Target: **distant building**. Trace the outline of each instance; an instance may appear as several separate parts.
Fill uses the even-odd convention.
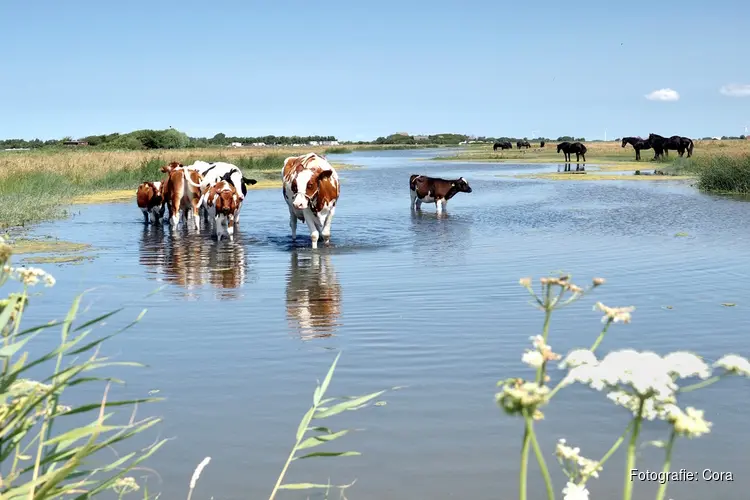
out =
[[[317,141],[309,141],[309,143],[308,144],[312,146],[318,146],[319,144],[319,142]]]
[[[88,146],[88,142],[86,141],[70,140],[72,141],[64,141],[63,144],[67,146]]]
[[[266,145],[265,143],[261,142],[256,142],[251,144],[253,145],[251,146],[258,147],[265,147]]]
[[[420,141],[425,142],[429,140],[429,137],[425,135],[416,135],[418,136],[414,136],[415,141]]]
[[[230,145],[230,147],[234,147],[237,148],[242,147],[242,143],[238,142],[232,142]]]

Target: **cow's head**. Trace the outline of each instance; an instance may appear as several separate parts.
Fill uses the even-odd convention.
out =
[[[160,170],[164,173],[170,174],[174,169],[179,167],[183,167],[182,163],[176,162],[172,162],[167,165],[164,165]]]
[[[217,224],[223,227],[226,220],[226,225],[227,233],[231,235],[233,232],[237,209],[240,201],[237,193],[235,189],[225,189],[218,192],[218,196],[216,199],[216,214]]]
[[[455,182],[455,186],[459,193],[460,192],[471,193],[472,189],[469,185],[467,181],[462,177]]]
[[[317,171],[309,169],[304,169],[298,173],[291,183],[291,189],[294,194],[292,204],[296,209],[301,210],[308,208],[312,199],[318,194],[320,186],[320,182],[331,177],[333,170],[321,170]]]

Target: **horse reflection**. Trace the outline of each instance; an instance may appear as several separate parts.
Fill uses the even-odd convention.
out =
[[[289,272],[287,276],[286,299],[286,309],[288,321],[295,325],[303,340],[332,336],[339,325],[338,321],[341,313],[341,287],[338,281],[331,259],[331,255],[326,253],[312,252],[306,255],[293,251],[291,255],[291,263]]]
[[[247,264],[244,248],[237,240],[229,242],[218,242],[206,239],[200,234],[194,234],[177,231],[172,231],[167,236],[161,228],[150,226],[143,229],[140,247],[140,263],[149,269],[157,281],[176,285],[189,291],[200,288],[208,284],[219,290],[217,299],[235,299],[239,296],[237,291],[247,280]],[[190,293],[186,296],[195,296]]]

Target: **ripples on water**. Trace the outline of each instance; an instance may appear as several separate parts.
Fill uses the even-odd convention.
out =
[[[554,170],[558,166],[439,163],[418,159],[436,156],[434,151],[385,152],[340,156],[367,169],[341,171],[342,195],[332,229],[332,246],[312,252],[304,226],[292,244],[285,203],[278,190],[251,191],[234,241],[214,242],[207,233],[142,226],[139,212],[131,204],[88,207],[73,219],[40,226],[38,232],[95,244],[100,250],[94,262],[56,269],[58,285],[31,310],[39,321],[62,315],[73,293],[92,286],[101,287],[89,295],[96,313],[124,304],[150,310],[136,331],[107,343],[118,357],[146,362],[151,369],[126,373],[128,395],[140,396],[157,387],[168,400],[159,407],[164,416],[163,436],[176,436],[151,464],[162,475],[165,498],[180,498],[195,464],[208,454],[214,458],[199,482],[201,497],[241,498],[266,496],[286,455],[297,423],[308,407],[315,381],[325,374],[336,348],[345,351],[330,391],[337,394],[360,394],[402,384],[409,388],[387,396],[388,405],[342,416],[333,426],[367,429],[341,441],[341,447],[363,451],[361,458],[293,464],[289,480],[346,482],[359,477],[351,498],[513,498],[516,494],[520,422],[501,415],[493,400],[496,380],[526,373],[519,359],[529,336],[539,332],[541,319],[517,283],[520,276],[540,276],[559,269],[573,273],[574,282],[601,275],[609,281],[595,296],[553,318],[551,345],[559,352],[591,343],[601,325],[591,302],[637,306],[633,325],[613,327],[603,348],[637,347],[661,352],[687,348],[711,358],[739,349],[745,356],[749,267],[750,204],[700,194],[687,185],[641,182],[548,182],[497,176],[511,172]],[[716,425],[709,437],[678,443],[674,468],[734,470],[735,484],[671,484],[670,496],[681,499],[745,499],[748,480],[741,474],[748,443],[743,416],[750,410],[744,381],[732,380],[690,398]],[[602,455],[622,428],[625,418],[598,395],[573,388],[551,407],[539,430],[549,454],[560,436],[581,446],[587,456]],[[409,211],[408,178],[410,173],[467,178],[475,192],[458,194],[439,217],[428,204],[420,214]],[[621,487],[622,462],[614,458],[601,478],[591,483],[592,498],[616,498]],[[542,495],[532,468],[533,499]],[[660,466],[653,458],[644,458],[643,468]],[[656,489],[636,485],[636,497]],[[146,297],[157,285],[167,285],[162,293]],[[561,474],[555,472],[558,491],[564,486]],[[737,302],[737,308],[723,308],[721,302]],[[649,425],[647,439],[660,437]]]

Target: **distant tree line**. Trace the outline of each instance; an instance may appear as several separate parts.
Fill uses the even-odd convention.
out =
[[[233,143],[240,143],[244,145],[256,143],[262,143],[268,145],[279,145],[306,144],[312,141],[336,141],[335,136],[276,136],[272,135],[256,137],[231,137],[219,132],[211,138],[189,137],[183,132],[171,128],[162,130],[143,129],[124,134],[116,133],[101,135],[93,135],[80,138],[76,142],[85,142],[90,147],[105,149],[135,150],[158,149],[199,148],[217,146],[227,146]],[[0,140],[0,149],[23,148],[61,147],[68,143],[74,142],[69,136],[58,140],[42,141],[38,139],[31,140],[17,139]]]

